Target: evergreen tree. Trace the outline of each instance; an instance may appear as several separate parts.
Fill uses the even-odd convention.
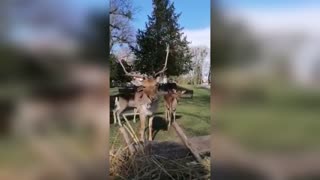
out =
[[[139,29],[136,37],[137,43],[136,47],[131,47],[136,57],[136,60],[134,65],[136,70],[146,74],[150,75],[162,69],[165,62],[166,52],[166,44],[170,44],[170,50],[168,60],[167,70],[165,72],[166,75],[176,76],[187,73],[191,70],[191,61],[192,55],[188,46],[189,42],[186,40],[186,36],[183,36],[182,28],[178,23],[178,19],[182,13],[176,14],[175,11],[174,3],[170,3],[169,0],[153,0],[153,8],[152,16],[148,16],[148,23],[146,23],[146,30],[141,30]]]

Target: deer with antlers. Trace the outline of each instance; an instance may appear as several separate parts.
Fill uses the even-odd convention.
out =
[[[166,56],[165,63],[163,69],[158,72],[153,74],[153,76],[142,75],[141,73],[136,73],[130,72],[130,73],[126,70],[124,65],[122,64],[121,59],[119,62],[127,76],[133,77],[133,81],[131,81],[133,85],[138,86],[136,91],[133,95],[127,94],[129,95],[121,95],[117,97],[115,103],[116,103],[116,107],[113,112],[114,112],[114,118],[118,118],[116,121],[120,122],[120,114],[128,107],[134,107],[136,112],[138,112],[140,117],[140,140],[144,141],[144,137],[145,123],[147,116],[151,116],[157,110],[158,102],[158,88],[160,80],[159,74],[165,72],[167,64],[169,51],[169,45],[167,45],[166,52]]]

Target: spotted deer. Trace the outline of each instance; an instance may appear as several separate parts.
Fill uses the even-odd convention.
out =
[[[166,121],[168,121],[168,130],[170,127],[172,122],[172,118],[173,116],[173,121],[177,120],[176,119],[176,110],[178,103],[178,102],[180,98],[186,91],[177,91],[174,89],[172,90],[171,90],[165,95],[164,96],[165,107]]]
[[[138,87],[134,94],[127,94],[118,96],[115,101],[116,107],[114,110],[114,118],[117,119],[116,121],[120,122],[120,114],[128,107],[134,107],[135,109],[134,111],[139,113],[140,118],[140,130],[139,128],[140,136],[140,140],[144,141],[144,137],[145,123],[148,116],[152,116],[154,112],[156,112],[158,105],[158,88],[161,78],[157,75],[164,73],[166,69],[168,59],[169,49],[169,45],[167,45],[166,51],[166,55],[164,67],[159,72],[155,73],[151,76],[143,75],[140,73],[136,73],[130,72],[130,73],[126,70],[124,65],[123,65],[121,59],[119,62],[127,76],[133,77],[132,84]]]
[[[143,113],[146,115],[152,115],[152,112],[151,112],[147,109],[150,108],[151,101],[148,96],[144,93],[143,93],[142,89],[138,89],[134,95],[130,94],[123,94],[115,98],[115,109],[113,110],[113,114],[115,123],[118,123],[121,127],[122,125],[120,115],[125,109],[129,107],[133,107],[134,108],[133,112],[134,118],[133,120],[135,124],[136,120],[136,114],[139,113]],[[125,119],[125,115],[123,114],[122,115]]]

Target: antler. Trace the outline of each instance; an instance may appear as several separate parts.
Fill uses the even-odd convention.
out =
[[[141,78],[145,77],[144,76],[140,74],[135,73],[131,73],[127,72],[127,71],[122,63],[122,59],[123,60],[122,58],[120,61],[119,59],[119,62],[123,69],[126,75],[129,76]]]
[[[162,73],[168,69],[166,69],[167,63],[169,52],[169,44],[167,44],[166,53],[167,51],[165,62],[163,69],[156,73],[155,72],[155,76],[156,76],[161,73]]]

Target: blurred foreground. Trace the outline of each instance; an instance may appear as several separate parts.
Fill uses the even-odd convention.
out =
[[[101,19],[107,20],[107,16],[103,13],[99,14],[96,8],[103,4],[96,2],[89,5],[73,1],[41,1],[33,0],[28,2],[22,1],[7,1],[1,2],[1,23],[6,26],[1,26],[0,57],[1,57],[0,100],[1,111],[0,140],[0,179],[12,180],[19,179],[105,179],[108,173],[107,162],[108,117],[109,111],[107,58],[105,36],[104,23]]]
[[[269,3],[252,1],[240,3],[220,3],[213,15],[213,24],[216,28],[212,41],[215,52],[212,57],[213,63],[212,111],[213,111],[212,168],[213,177],[217,179],[320,179],[320,145],[319,141],[320,113],[319,48],[319,31],[315,31],[316,27],[311,25],[320,15],[319,10],[307,3],[302,3],[278,1]]]

